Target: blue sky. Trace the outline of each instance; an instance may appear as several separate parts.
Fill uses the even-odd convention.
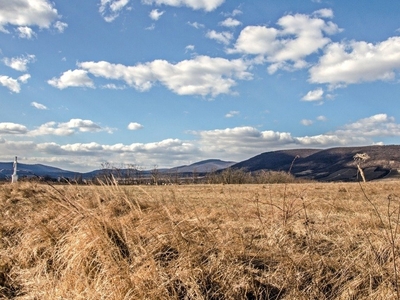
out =
[[[399,80],[400,58],[400,2],[389,0],[352,1],[320,0],[260,0],[244,1],[222,0],[52,0],[0,0],[0,162],[12,161],[16,154],[23,163],[41,163],[77,171],[87,171],[99,168],[104,161],[118,167],[132,163],[145,169],[183,165],[211,158],[234,161],[241,161],[263,152],[284,149],[386,144],[400,144]]]

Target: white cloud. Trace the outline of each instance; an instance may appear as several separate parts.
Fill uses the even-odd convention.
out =
[[[209,157],[219,157],[224,156],[233,159],[243,158],[258,154],[265,151],[265,149],[277,148],[294,144],[295,140],[290,133],[269,131],[260,131],[253,127],[244,126],[246,127],[240,127],[194,132],[193,133],[199,137],[198,143],[201,150],[209,155]]]
[[[35,61],[35,55],[31,55],[27,54],[29,55],[24,55],[19,57],[9,58],[3,58],[2,62],[3,61],[5,65],[15,70],[23,72],[27,71],[27,65]]]
[[[234,27],[238,26],[242,24],[241,22],[235,19],[228,17],[230,18],[228,18],[218,24],[221,26],[230,27]]]
[[[333,86],[338,86],[378,80],[391,80],[395,78],[396,73],[400,68],[400,37],[391,37],[385,41],[374,44],[361,41],[361,42],[352,41],[350,42],[332,43],[327,46],[322,57],[320,57],[318,64],[314,66],[309,70],[310,74],[310,81],[314,83],[327,83]]]
[[[71,119],[70,121],[63,123],[54,122],[54,121],[43,124],[36,129],[29,132],[29,135],[34,136],[48,135],[65,136],[71,135],[77,132],[98,132],[103,131],[109,129],[104,129],[99,125],[90,120],[75,119]]]
[[[89,143],[80,143],[70,144],[62,146],[60,147],[66,152],[71,153],[75,153],[80,155],[84,155],[86,153],[90,154],[96,152],[101,151],[105,148],[103,146],[97,143],[93,142]]]
[[[238,111],[231,111],[224,116],[227,118],[231,118],[240,114],[240,112]]]
[[[145,28],[145,30],[154,30],[155,28],[155,24],[154,23],[152,24],[148,27]]]
[[[20,38],[31,39],[36,36],[36,34],[30,27],[24,26],[22,27],[18,27],[17,30],[19,33],[18,35]]]
[[[16,79],[4,75],[0,75],[0,85],[4,86],[10,90],[10,91],[15,93],[19,93],[21,89],[20,83],[26,83],[31,76],[29,75],[31,74],[25,74],[21,76],[20,76]]]
[[[226,0],[142,0],[142,3],[147,4],[153,4],[162,5],[162,4],[176,7],[185,6],[191,8],[195,10],[199,10],[201,9],[207,11],[207,12],[212,11],[222,4]]]
[[[122,10],[129,4],[130,0],[101,0],[100,3],[99,11],[102,16],[106,22],[111,22],[115,20],[119,15]]]
[[[16,26],[18,31],[20,32],[20,36],[26,38],[30,38],[34,36],[33,30],[29,26],[37,26],[40,28],[49,28],[52,22],[59,17],[57,11],[54,7],[52,2],[45,0],[8,0],[1,3],[0,8],[0,31],[8,33],[9,32],[6,28],[7,25]]]
[[[186,52],[189,51],[194,51],[195,47],[194,45],[187,45],[185,48]]]
[[[9,135],[18,134],[23,134],[27,133],[28,130],[27,129],[24,125],[13,123],[7,122],[3,122],[1,123],[0,124],[0,134],[11,134]]]
[[[355,122],[344,126],[340,129],[335,131],[334,133],[340,135],[349,135],[369,137],[378,136],[400,136],[400,124],[396,124],[394,117],[390,117],[386,114],[377,114],[367,118],[361,119]]]
[[[239,15],[243,13],[241,10],[237,9],[233,10],[233,11],[231,15],[234,16]]]
[[[31,102],[31,106],[32,106],[40,110],[47,110],[48,108],[44,105],[37,102]]]
[[[153,20],[157,21],[165,12],[166,11],[158,11],[158,9],[154,9],[149,13],[149,17]]]
[[[262,56],[268,62],[273,63],[269,71],[271,74],[281,68],[289,70],[303,68],[308,65],[304,59],[310,55],[325,47],[331,40],[324,35],[331,35],[340,31],[337,25],[330,21],[326,22],[324,19],[302,14],[296,14],[294,15],[287,15],[280,18],[277,23],[280,28],[276,28],[264,26],[247,26],[241,32],[235,44],[234,48],[228,49],[227,53],[241,53]]]
[[[396,123],[393,117],[389,117],[385,114],[378,114],[344,126],[336,131],[310,136],[303,136],[295,137],[290,133],[286,132],[264,131],[260,131],[253,127],[241,127],[194,132],[192,133],[200,137],[197,143],[205,157],[229,157],[229,159],[244,159],[263,152],[267,149],[273,150],[293,148],[310,147],[326,147],[375,144],[374,137],[395,136],[400,136],[400,124]],[[302,125],[311,125],[313,120],[303,120]],[[325,117],[318,117],[320,121],[326,120]]]
[[[196,22],[188,22],[189,25],[197,29],[204,28],[205,26],[206,25]]]
[[[150,168],[155,164],[163,167],[179,165],[203,159],[220,157],[229,160],[239,161],[267,151],[295,148],[311,147],[322,148],[341,146],[370,145],[376,144],[375,138],[400,136],[400,124],[396,123],[395,119],[385,114],[377,114],[343,126],[337,130],[310,136],[294,136],[288,132],[278,132],[270,130],[262,131],[250,126],[192,132],[195,139],[187,141],[171,138],[155,142],[126,144],[121,143],[108,145],[95,142],[67,144],[47,143],[37,143],[33,141],[20,141],[21,135],[28,137],[35,136],[24,125],[11,123],[0,123],[0,134],[18,135],[18,141],[12,141],[0,138],[0,158],[17,155],[28,158],[36,163],[41,162],[62,162],[64,156],[71,156],[78,169],[84,167],[92,169],[98,168],[104,160],[117,165],[126,162],[138,164]],[[64,135],[82,131],[97,132],[105,129],[89,120],[73,119],[65,123],[52,122],[44,124],[37,129],[42,134],[51,134]]]
[[[22,83],[26,83],[31,77],[31,75],[29,74],[25,74],[23,75],[22,75],[18,77],[18,81]]]
[[[328,9],[324,8],[326,9],[321,9],[314,12],[313,15],[318,17],[325,18],[333,18],[334,16],[333,11],[330,9]]]
[[[60,21],[56,21],[53,26],[55,27],[53,28],[56,28],[58,32],[63,33],[68,26],[68,24]]]
[[[111,83],[103,85],[102,84],[101,88],[106,89],[117,90],[121,90],[126,89],[126,86],[123,85],[121,86]]]
[[[51,78],[53,79],[46,81],[51,85],[59,89],[64,89],[68,87],[85,87],[94,88],[94,85],[92,81],[88,76],[87,71],[83,70],[68,70],[61,75],[60,78]]]
[[[325,116],[321,115],[322,116],[318,116],[317,119],[319,121],[323,122],[327,121],[327,118]]]
[[[68,71],[59,79],[54,78],[49,81],[50,84],[59,88],[65,88],[69,86],[83,86],[80,79],[76,85],[75,81],[71,81],[67,79],[71,76],[66,76],[67,72],[72,73],[76,72],[88,79],[87,73],[90,73],[97,77],[101,77],[114,80],[121,80],[130,86],[140,91],[144,91],[148,90],[157,82],[159,82],[173,92],[180,95],[198,95],[205,96],[210,95],[214,97],[220,94],[228,94],[232,93],[232,87],[236,85],[236,80],[248,80],[253,77],[248,71],[249,65],[241,59],[229,60],[222,58],[213,58],[206,56],[198,56],[193,59],[182,61],[176,64],[172,64],[164,60],[156,60],[146,63],[133,66],[127,66],[120,64],[112,64],[106,61],[94,62],[84,62],[77,64],[82,70]],[[92,81],[88,81],[88,86],[92,87]]]
[[[322,88],[317,88],[317,89],[310,91],[304,96],[303,95],[302,100],[307,101],[319,101],[323,99],[323,96],[324,92]]]
[[[314,122],[312,120],[306,119],[302,119],[300,123],[305,126],[309,126],[313,124]]]
[[[277,41],[277,37],[279,33],[278,29],[273,28],[269,28],[264,26],[246,26],[241,32],[235,44],[235,48],[230,50],[232,53],[236,52],[257,55],[261,54],[264,55],[271,55],[278,50],[279,46],[279,41]]]
[[[18,93],[20,92],[20,85],[17,79],[14,79],[10,77],[2,75],[0,75],[0,85],[4,86],[10,90],[11,92]]]
[[[233,34],[229,32],[217,32],[214,30],[212,30],[207,32],[206,37],[210,39],[216,40],[217,42],[222,43],[226,45],[228,45],[233,38]]]
[[[127,128],[130,130],[135,131],[135,130],[139,130],[144,128],[144,126],[136,122],[133,122],[129,123]]]

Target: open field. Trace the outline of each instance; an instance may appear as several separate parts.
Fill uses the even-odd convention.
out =
[[[4,184],[0,188],[0,299],[7,299],[399,299],[400,269],[399,225],[400,211],[400,181],[364,183],[325,183],[242,185],[122,186],[52,186],[34,183]]]

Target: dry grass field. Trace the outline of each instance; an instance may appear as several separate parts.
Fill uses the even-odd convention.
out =
[[[399,219],[400,215],[400,182],[388,182],[346,183],[319,183],[247,185],[119,186],[54,186],[32,183],[5,184],[0,186],[0,299],[238,299],[399,299],[400,269]]]

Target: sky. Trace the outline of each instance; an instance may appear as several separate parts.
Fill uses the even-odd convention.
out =
[[[99,169],[105,163],[118,167],[133,165],[145,169],[181,166],[207,159],[217,159],[240,162],[264,152],[287,149],[313,148],[324,149],[334,147],[400,144],[400,17],[400,1],[386,0],[353,1],[343,0],[89,0],[0,0],[0,162],[12,162],[16,155],[21,163],[50,165],[68,170],[83,172]]]

